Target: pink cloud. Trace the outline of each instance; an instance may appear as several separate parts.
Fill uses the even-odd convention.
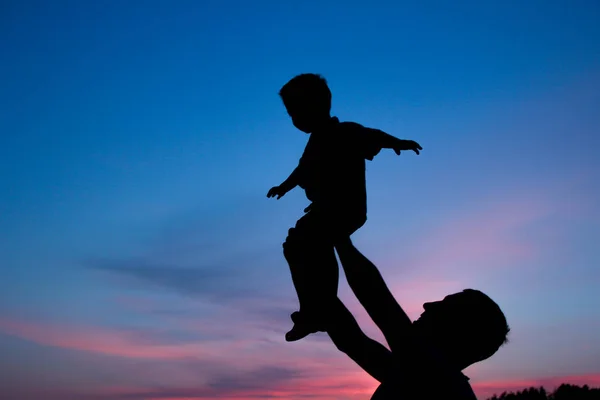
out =
[[[127,398],[132,399],[157,400],[206,400],[221,399],[226,400],[231,399],[240,400],[262,398],[272,398],[280,400],[294,400],[298,398],[307,397],[316,400],[342,399],[347,400],[362,400],[370,397],[378,385],[376,381],[360,371],[345,373],[341,375],[329,377],[325,374],[321,377],[301,378],[279,383],[260,382],[265,387],[247,388],[218,388],[207,386],[177,386],[156,388],[144,387],[115,387],[96,390],[81,398],[99,398],[103,396],[113,399]]]
[[[192,400],[225,399],[246,400],[260,398],[272,398],[280,400],[289,400],[306,397],[316,400],[342,399],[347,400],[361,400],[370,398],[379,383],[361,371],[357,370],[353,372],[345,371],[319,377],[301,378],[283,382],[270,384],[265,387],[255,388],[216,388],[208,386],[176,386],[159,388],[139,386],[123,387],[112,387],[108,386],[87,391],[74,391],[66,389],[55,389],[49,392],[44,392],[47,398],[76,399],[126,399],[163,400]],[[600,374],[590,374],[575,376],[565,376],[525,379],[488,381],[471,383],[478,399],[486,399],[494,395],[504,392],[514,392],[531,387],[543,387],[550,392],[564,383],[582,386],[600,387]],[[41,394],[42,392],[28,389],[19,392],[32,394]]]
[[[18,320],[0,319],[0,332],[38,343],[43,345],[128,358],[151,359],[177,359],[192,355],[197,356],[205,356],[214,355],[216,349],[208,350],[208,346],[201,347],[196,344],[188,344],[168,345],[146,344],[136,339],[136,333],[124,331],[113,331],[102,328],[95,328],[76,326],[62,326],[54,324],[43,324]]]
[[[420,242],[413,247],[417,254],[409,261],[410,268],[416,270],[437,270],[457,266],[472,264],[485,265],[501,263],[507,265],[511,263],[529,260],[536,254],[536,247],[531,243],[518,236],[520,230],[550,214],[552,207],[544,201],[524,200],[506,200],[489,206],[482,210],[472,211],[455,216],[430,233]]]
[[[41,323],[28,321],[0,319],[0,332],[47,346],[130,359],[137,359],[149,361],[139,365],[130,381],[161,382],[161,386],[178,385],[205,385],[200,387],[205,396],[200,398],[214,398],[214,391],[210,386],[210,382],[222,375],[229,376],[238,374],[244,376],[262,368],[274,368],[286,371],[299,371],[300,377],[296,378],[293,372],[292,377],[294,381],[308,379],[304,375],[307,371],[310,376],[352,375],[361,376],[367,381],[371,379],[343,355],[327,340],[310,340],[309,342],[292,345],[285,343],[283,335],[270,332],[263,332],[260,338],[245,337],[240,333],[238,338],[227,338],[221,341],[204,341],[200,339],[193,343],[171,345],[151,344],[139,339],[136,332],[113,330],[98,328]],[[322,386],[327,389],[326,381],[311,379],[294,389],[284,387],[270,388],[269,384],[261,391],[276,389],[285,396],[292,398],[301,387],[310,386],[318,390]],[[90,384],[95,381],[95,377],[90,377]]]
[[[474,268],[497,267],[509,268],[517,263],[530,262],[545,253],[548,243],[542,248],[539,240],[543,240],[550,236],[568,235],[569,221],[579,218],[589,219],[595,208],[596,200],[589,190],[593,177],[584,171],[578,171],[547,182],[540,182],[536,188],[517,186],[507,188],[472,202],[473,206],[459,210],[454,214],[443,219],[438,226],[413,243],[402,249],[403,255],[396,254],[386,263],[392,265],[399,259],[410,270],[426,270],[435,273],[451,267],[466,268],[470,265]],[[544,222],[544,228],[538,228],[534,225]]]
[[[37,343],[41,345],[125,358],[170,361],[195,359],[223,364],[235,363],[236,367],[241,371],[263,365],[276,364],[283,367],[293,367],[300,365],[306,368],[319,369],[324,365],[331,367],[330,362],[339,363],[343,357],[338,357],[337,349],[327,340],[318,340],[303,344],[289,345],[284,340],[283,331],[263,330],[250,327],[236,321],[228,326],[217,327],[204,324],[190,324],[186,326],[188,335],[198,334],[198,339],[180,344],[161,344],[159,340],[153,341],[141,340],[140,332],[74,325],[62,325],[10,319],[0,319],[0,332]],[[201,336],[207,330],[214,333],[224,332],[228,330],[237,334],[221,339],[206,339]]]

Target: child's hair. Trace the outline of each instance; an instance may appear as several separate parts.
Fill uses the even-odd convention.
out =
[[[474,352],[473,357],[473,362],[481,361],[490,357],[504,344],[508,342],[507,336],[510,331],[505,315],[497,304],[489,296],[478,290],[470,289],[466,289],[462,292],[466,297],[470,316],[467,318],[471,321],[469,329],[474,336],[472,343]]]
[[[293,78],[282,87],[279,93],[287,109],[302,108],[309,108],[314,111],[330,113],[331,105],[332,95],[325,78],[320,75],[311,73],[299,74]]]

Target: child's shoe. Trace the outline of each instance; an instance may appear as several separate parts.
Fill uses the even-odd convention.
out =
[[[324,331],[324,329],[319,329],[316,325],[311,323],[304,318],[300,312],[295,312],[291,314],[291,318],[294,323],[293,327],[290,331],[285,334],[286,341],[291,342],[296,341],[302,339],[310,334],[315,333],[319,331]]]

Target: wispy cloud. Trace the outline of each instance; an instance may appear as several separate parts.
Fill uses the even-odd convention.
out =
[[[81,392],[81,384],[70,389],[53,387],[48,398],[112,399],[147,399],[276,398],[302,398],[325,399],[333,397],[353,399],[356,394],[371,392],[374,381],[339,353],[327,340],[309,340],[299,345],[286,344],[281,337],[265,332],[257,339],[251,332],[249,338],[244,338],[245,331],[240,332],[235,340],[209,341],[203,340],[175,345],[161,345],[161,335],[153,337],[149,340],[141,339],[137,333],[84,327],[50,325],[23,321],[11,321],[1,320],[0,325],[1,332],[48,346],[100,355],[140,361],[130,379],[140,384],[140,378],[144,383],[137,388],[120,387],[107,394],[107,384],[92,384],[102,376],[102,370],[97,370],[90,378],[90,391]],[[19,398],[35,398],[36,394],[23,387],[10,390],[20,390]]]
[[[177,265],[157,264],[151,260],[139,259],[136,260],[99,260],[92,263],[93,268],[116,275],[125,283],[149,286],[153,289],[161,288],[178,292],[184,295],[202,297],[212,301],[228,301],[234,298],[252,296],[251,288],[239,281],[236,269],[227,265],[211,266],[184,267]]]
[[[464,269],[474,265],[480,265],[486,268],[503,266],[508,267],[516,263],[531,259],[537,253],[534,243],[522,235],[525,228],[549,215],[552,208],[546,201],[523,200],[517,197],[491,203],[478,209],[464,211],[448,218],[418,241],[409,251],[411,256],[402,262],[402,268],[417,271],[442,271],[450,269]]]
[[[35,323],[29,321],[0,319],[0,331],[4,333],[44,345],[107,355],[138,359],[179,359],[191,356],[208,356],[214,353],[215,349],[211,350],[209,346],[199,346],[195,343],[165,344],[165,336],[155,336],[149,332],[118,330],[110,330],[106,328]],[[170,342],[173,336],[168,335]]]
[[[350,372],[327,377],[322,376],[324,371],[311,371],[274,367],[265,367],[238,373],[223,374],[203,385],[156,387],[151,386],[140,388],[116,388],[111,392],[110,399],[129,400],[148,399],[152,400],[187,399],[195,400],[222,399],[274,399],[289,400],[301,398],[316,400],[328,400],[333,398],[343,400],[357,400],[367,398],[374,392],[377,383],[369,377],[363,375]]]
[[[265,241],[264,230],[271,223],[252,212],[246,212],[232,220],[231,215],[212,215],[208,218],[192,214],[155,228],[155,233],[141,245],[141,249],[135,256],[91,257],[83,261],[84,266],[102,273],[126,287],[154,292],[160,290],[217,304],[244,303],[246,299],[260,298],[280,301],[281,293],[279,282],[284,280],[292,287],[279,243],[276,238],[268,246]],[[256,235],[254,231],[260,231],[263,235]],[[266,214],[261,208],[260,215]],[[255,206],[256,201],[248,206]]]

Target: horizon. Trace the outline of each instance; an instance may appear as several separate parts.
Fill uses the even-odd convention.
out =
[[[422,154],[384,150],[367,164],[368,222],[352,237],[355,244],[379,269],[400,304],[414,321],[422,311],[422,304],[468,288],[480,289],[500,305],[511,328],[507,343],[493,357],[464,370],[479,398],[539,385],[551,390],[563,382],[600,388],[600,320],[599,273],[600,201],[600,6],[596,1],[464,2],[379,2],[305,1],[300,4],[265,1],[143,1],[88,3],[66,0],[50,3],[32,0],[4,2],[0,16],[0,70],[5,84],[0,94],[0,342],[0,392],[12,399],[44,398],[49,400],[202,399],[368,399],[378,383],[340,352],[322,332],[292,344],[283,340],[298,302],[280,245],[308,203],[300,187],[278,200],[265,198],[269,188],[282,182],[296,166],[308,136],[294,128],[277,93],[294,76],[309,71],[325,76],[333,94],[332,115],[420,143]],[[385,342],[340,273],[340,297],[370,337]]]

